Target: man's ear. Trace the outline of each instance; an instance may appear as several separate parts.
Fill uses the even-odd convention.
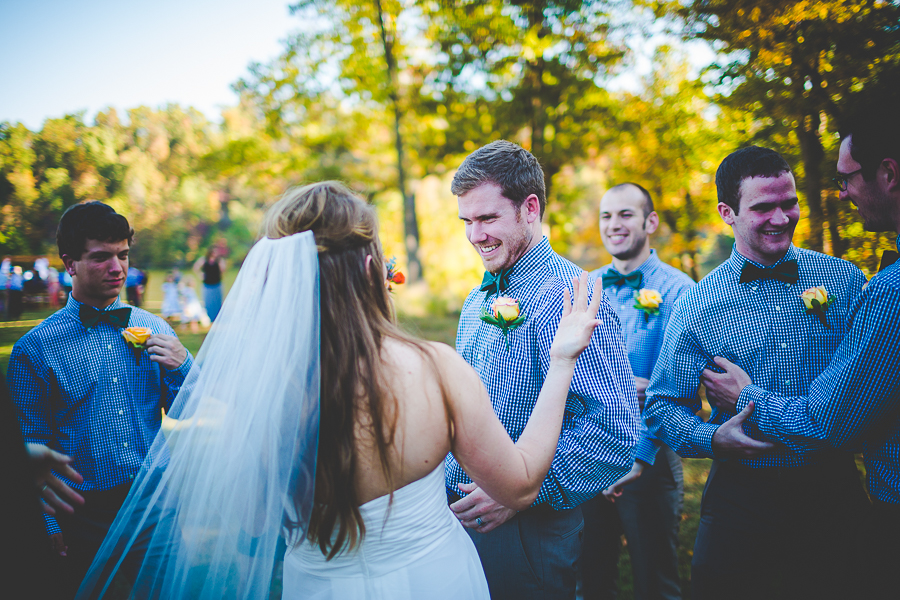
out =
[[[645,219],[645,230],[648,235],[656,232],[659,226],[659,216],[656,211],[652,211]]]
[[[523,201],[522,208],[524,209],[525,213],[526,222],[530,224],[534,223],[536,221],[540,221],[541,216],[540,211],[540,202],[538,198],[535,194],[531,194]]]
[[[71,276],[75,276],[76,272],[75,267],[76,260],[69,255],[65,254],[60,258],[62,258],[66,272]]]
[[[735,221],[734,216],[734,212],[732,208],[728,205],[721,202],[717,205],[717,209],[721,217],[726,224],[733,226]]]
[[[895,158],[886,158],[882,160],[881,165],[885,172],[885,181],[888,193],[891,193],[900,190],[900,164]]]

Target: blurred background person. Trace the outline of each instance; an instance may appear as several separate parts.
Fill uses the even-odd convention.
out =
[[[190,325],[191,332],[196,333],[200,332],[200,327],[207,328],[210,326],[211,320],[203,306],[201,304],[195,288],[195,279],[190,276],[185,277],[180,285],[180,300],[182,308],[181,318],[182,328],[183,329]]]
[[[176,278],[177,271],[173,270],[168,273],[165,280],[162,285],[163,297],[161,309],[161,314],[166,320],[180,319],[183,310],[181,300],[178,282]]]
[[[23,308],[23,294],[24,278],[21,266],[17,265],[13,267],[8,284],[8,315],[11,320],[18,320],[21,316]]]
[[[131,265],[127,272],[125,285],[126,289],[126,298],[128,303],[137,307],[142,307],[143,294],[148,276],[141,270]]]
[[[222,277],[226,268],[226,263],[219,250],[212,246],[207,252],[205,258],[198,259],[194,266],[194,270],[198,278],[202,278],[203,284],[203,298],[206,311],[210,320],[214,321],[221,308],[223,295],[222,290]]]

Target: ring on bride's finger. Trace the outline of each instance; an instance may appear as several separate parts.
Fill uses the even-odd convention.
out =
[[[478,527],[480,527],[484,524],[482,519],[480,518],[482,517],[477,517],[475,521]]]

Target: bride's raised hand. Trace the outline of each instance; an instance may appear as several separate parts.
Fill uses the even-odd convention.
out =
[[[587,272],[582,272],[581,277],[572,279],[574,300],[570,298],[568,289],[564,290],[562,317],[550,350],[550,358],[574,362],[590,342],[591,336],[594,330],[601,322],[596,317],[602,297],[602,289],[596,289],[591,302],[588,304],[588,276]]]

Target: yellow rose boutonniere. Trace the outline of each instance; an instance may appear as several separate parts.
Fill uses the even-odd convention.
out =
[[[140,362],[140,353],[145,349],[145,345],[148,339],[153,333],[151,329],[147,327],[126,327],[121,333],[125,341],[134,351],[136,362]]]
[[[807,313],[815,314],[825,328],[830,328],[825,314],[828,308],[835,298],[829,295],[829,294],[824,286],[816,286],[806,290],[801,294],[801,298]]]
[[[634,308],[643,311],[646,323],[649,319],[649,316],[659,314],[659,307],[663,301],[661,294],[655,290],[645,288],[635,293],[635,301]]]
[[[507,349],[509,349],[508,332],[525,322],[525,317],[520,315],[520,309],[518,300],[512,298],[499,296],[492,304],[490,312],[483,310],[481,316],[481,320],[500,328],[506,341]]]

